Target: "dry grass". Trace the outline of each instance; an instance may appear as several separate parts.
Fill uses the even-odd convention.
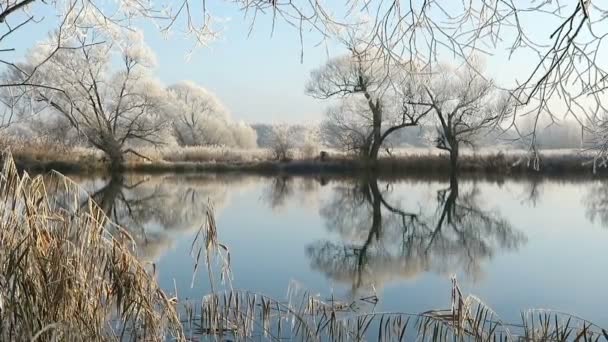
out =
[[[81,147],[71,147],[67,146],[43,139],[21,139],[3,135],[0,139],[0,151],[10,150],[14,161],[19,169],[25,169],[31,171],[41,172],[55,170],[67,173],[72,173],[85,172],[93,170],[97,171],[104,170],[105,166],[102,160],[103,156],[102,152],[94,149]]]
[[[21,160],[28,161],[38,161],[75,162],[90,163],[94,161],[98,161],[103,157],[103,153],[94,149],[79,147],[73,147],[67,146],[43,139],[23,139],[7,136],[3,136],[0,140],[0,150],[10,149],[13,157],[17,161]]]
[[[449,157],[444,153],[440,153],[435,149],[398,149],[390,156],[385,154],[375,163],[365,162],[337,151],[325,150],[329,153],[326,160],[320,162],[319,158],[310,156],[310,151],[300,150],[293,150],[294,159],[282,162],[273,160],[271,151],[267,149],[233,149],[201,146],[193,147],[137,148],[148,160],[131,154],[127,155],[126,170],[140,172],[201,172],[205,171],[220,172],[234,171],[251,172],[308,174],[321,173],[352,173],[373,169],[377,172],[385,174],[446,174],[450,172]],[[539,159],[532,158],[526,151],[486,149],[478,151],[464,150],[459,160],[460,170],[464,173],[512,175],[525,174],[544,174],[548,175],[569,174],[606,174],[608,169],[605,165],[594,169],[592,153],[573,150],[553,150],[541,151]],[[107,167],[107,162],[100,151],[90,148],[61,146],[49,141],[23,141],[6,139],[0,142],[0,147],[9,147],[19,168],[39,172],[55,170],[70,174],[95,171],[104,171]]]
[[[521,321],[507,324],[490,308],[474,296],[464,296],[454,280],[451,304],[446,310],[435,310],[421,313],[377,312],[374,307],[378,300],[374,293],[348,302],[341,302],[332,297],[327,299],[298,289],[290,290],[287,300],[277,300],[262,294],[232,289],[229,248],[218,241],[218,232],[210,209],[191,246],[196,270],[205,262],[212,291],[200,300],[181,302],[180,311],[186,314],[180,318],[175,307],[176,299],[168,298],[145,268],[133,255],[133,239],[125,229],[112,224],[92,200],[88,199],[72,181],[58,174],[50,178],[20,176],[10,157],[4,156],[5,164],[0,177],[0,242],[3,248],[0,254],[0,340],[39,341],[137,340],[162,341],[169,339],[185,340],[184,327],[190,335],[221,339],[277,341],[287,339],[314,341],[340,341],[363,340],[398,341],[414,339],[428,341],[525,341],[608,340],[608,332],[589,321],[568,314],[542,310],[532,310],[522,313]],[[219,292],[213,275],[218,267],[221,274],[219,279],[227,289]]]
[[[3,248],[0,254],[0,340],[7,341],[100,341],[131,340],[164,341],[168,335],[180,341],[185,338],[173,303],[158,286],[154,278],[134,256],[132,241],[127,231],[112,224],[92,200],[81,201],[81,191],[75,183],[58,174],[44,181],[41,176],[30,178],[27,174],[19,175],[10,156],[4,156],[5,163],[0,178],[0,240]]]
[[[268,160],[270,157],[270,151],[265,149],[241,149],[218,147],[195,146],[193,147],[172,147],[162,148],[157,151],[150,150],[148,154],[154,156],[152,159],[161,160],[169,162],[207,162],[230,163],[234,163],[251,162]]]
[[[232,290],[220,293],[212,293],[204,297],[202,302],[191,303],[186,307],[189,332],[194,335],[241,341],[250,340],[267,340],[271,341],[292,340],[317,341],[407,341],[411,340],[432,341],[595,341],[608,340],[608,332],[593,323],[572,315],[544,310],[530,310],[522,313],[522,321],[507,324],[490,308],[474,296],[464,296],[454,279],[451,306],[447,309],[416,313],[390,312],[377,312],[373,310],[378,300],[374,294],[348,302],[340,302],[333,298],[325,299],[307,292],[290,294],[287,301],[280,301],[258,293]]]
[[[446,174],[450,172],[449,157],[444,153],[421,153],[418,149],[414,152],[382,157],[374,165],[337,152],[331,152],[326,160],[322,162],[316,158],[308,158],[301,155],[293,160],[285,162],[273,161],[268,151],[263,149],[247,150],[227,150],[203,147],[163,150],[154,154],[151,162],[132,160],[128,168],[132,170],[145,171],[216,171],[220,172],[227,171],[280,172],[299,174],[314,173],[346,173],[359,172],[372,168],[380,173],[389,174]],[[593,155],[570,150],[564,151],[542,151],[539,159],[532,158],[524,151],[498,151],[494,150],[477,153],[463,153],[459,161],[461,173],[471,173],[512,175],[521,174],[594,174]],[[597,168],[596,173],[606,173],[607,168]]]

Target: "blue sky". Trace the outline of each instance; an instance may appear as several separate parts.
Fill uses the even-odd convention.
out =
[[[187,56],[193,42],[176,32],[166,39],[153,24],[142,25],[146,41],[157,54],[158,63],[155,73],[160,80],[167,85],[183,80],[191,80],[214,92],[231,111],[234,118],[250,123],[265,122],[285,122],[296,123],[317,122],[322,119],[326,103],[304,95],[304,87],[311,70],[325,62],[328,57],[327,45],[318,46],[319,38],[316,34],[305,34],[304,59],[301,63],[301,48],[298,30],[284,23],[277,22],[272,38],[270,17],[260,18],[256,23],[254,32],[248,38],[250,21],[243,18],[243,13],[231,6],[222,3],[220,7],[213,8],[213,13],[219,17],[227,19],[222,25],[220,38],[206,47],[197,48],[188,60]],[[54,9],[50,6],[40,6],[35,8],[38,18],[45,18],[39,23],[25,26],[23,30],[5,42],[5,46],[16,47],[16,52],[11,57],[21,56],[38,41],[44,39],[49,31],[55,27]],[[7,53],[3,57],[9,59]]]
[[[231,111],[234,118],[250,123],[261,122],[278,122],[303,123],[321,121],[326,103],[304,95],[304,87],[311,70],[323,64],[329,56],[344,53],[339,47],[319,44],[320,38],[316,33],[304,32],[304,61],[300,59],[301,49],[298,30],[279,20],[271,37],[271,21],[269,16],[258,18],[252,35],[248,38],[250,19],[243,19],[243,13],[231,3],[215,2],[211,10],[216,16],[228,19],[223,25],[219,40],[196,50],[189,60],[185,58],[193,43],[177,33],[166,39],[150,24],[143,25],[146,41],[157,54],[158,64],[155,73],[166,86],[181,80],[191,80],[213,91]],[[494,50],[495,55],[487,58],[487,72],[501,83],[512,85],[517,76],[520,80],[535,66],[530,61],[531,53],[519,51],[509,59],[505,44]],[[39,17],[45,16],[44,22],[28,26],[10,41],[6,42],[6,46],[16,46],[19,54],[42,38],[55,25],[52,15],[54,11],[51,6],[40,6],[36,8]],[[556,24],[524,17],[526,26],[534,33],[546,36]]]
[[[248,37],[249,28],[248,21],[243,20],[241,13],[234,11],[230,16],[230,20],[225,24],[220,39],[209,46],[198,48],[188,61],[186,55],[192,45],[190,41],[177,36],[168,40],[150,29],[146,29],[146,41],[156,51],[158,60],[157,74],[162,81],[169,84],[186,79],[196,82],[216,93],[232,112],[233,117],[250,123],[275,121],[298,122],[320,121],[326,104],[305,95],[304,88],[311,70],[325,62],[328,54],[325,46],[315,46],[320,40],[314,35],[306,35],[305,40],[303,63],[300,58],[301,50],[298,31],[287,24],[277,24],[273,36],[268,20],[257,21],[254,32]],[[340,52],[335,49],[329,53]]]

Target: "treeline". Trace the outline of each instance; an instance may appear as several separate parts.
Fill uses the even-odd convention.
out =
[[[539,149],[571,149],[584,148],[588,142],[588,138],[580,124],[574,121],[560,121],[562,122],[542,126],[537,129],[535,144]],[[398,131],[388,137],[386,143],[388,149],[413,147],[430,148],[435,147],[433,137],[437,128],[433,125],[427,124],[414,127],[409,127]],[[519,135],[513,128],[504,130],[492,130],[479,135],[475,142],[476,147],[491,148],[529,148],[532,130],[522,130]],[[310,143],[311,136],[316,137],[319,148],[324,148],[340,149],[341,145],[331,134],[323,134],[321,124],[304,125],[300,124],[288,125],[289,135],[295,149]],[[261,148],[272,148],[274,141],[274,130],[277,125],[265,123],[251,124],[257,135],[257,145]]]

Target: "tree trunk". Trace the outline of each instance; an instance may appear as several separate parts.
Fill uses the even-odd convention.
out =
[[[121,151],[120,153],[115,153],[109,155],[110,161],[110,171],[113,172],[120,172],[124,170],[124,156]]]
[[[453,222],[455,211],[456,202],[458,198],[459,194],[458,180],[456,172],[452,171],[450,174],[450,183],[449,194],[444,205],[444,210],[447,214],[447,221],[450,225]]]
[[[362,146],[359,147],[359,152],[358,150],[361,159],[363,160],[367,160],[369,158],[372,144],[372,138],[373,137],[369,136],[368,137]]]
[[[103,150],[106,154],[109,160],[110,165],[109,166],[111,172],[120,172],[124,170],[124,164],[125,160],[123,151],[122,150],[122,146],[112,137],[104,139]]]
[[[376,140],[374,137],[374,140],[368,156],[370,161],[375,162],[377,161],[379,152],[381,145],[381,140]]]
[[[459,147],[457,142],[453,142],[451,145],[450,156],[450,169],[451,173],[455,175],[458,171],[458,169]]]
[[[372,110],[373,112],[373,134],[372,145],[370,150],[369,159],[373,162],[377,161],[379,151],[381,146],[382,136],[381,128],[382,120],[382,109],[378,100],[377,99],[376,104]]]
[[[92,197],[108,217],[112,219],[112,212],[115,207],[116,201],[123,187],[124,181],[124,176],[120,173],[112,173],[109,182],[100,190],[95,193]]]

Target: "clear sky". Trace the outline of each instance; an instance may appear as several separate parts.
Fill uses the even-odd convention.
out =
[[[265,122],[278,122],[301,123],[321,121],[326,103],[304,95],[304,87],[311,70],[327,61],[329,48],[326,44],[318,45],[320,38],[314,34],[304,34],[304,58],[301,62],[301,48],[298,30],[278,20],[271,38],[271,21],[269,17],[258,18],[253,33],[249,36],[249,19],[244,19],[241,11],[232,5],[219,3],[212,9],[215,15],[226,20],[222,25],[219,39],[208,46],[197,48],[191,56],[187,58],[193,42],[176,33],[166,39],[152,23],[142,25],[146,41],[157,54],[158,63],[155,73],[160,80],[167,85],[183,80],[191,80],[214,92],[232,112],[233,118],[250,123]],[[17,48],[15,53],[4,53],[3,57],[7,59],[12,57],[17,59],[37,42],[45,38],[48,32],[56,27],[57,21],[53,16],[55,12],[52,6],[39,6],[34,8],[37,18],[45,18],[39,23],[25,26],[23,30],[10,37],[3,45]]]
[[[225,24],[220,39],[207,47],[198,48],[188,61],[186,55],[191,46],[191,42],[181,38],[166,40],[152,29],[146,29],[146,40],[157,53],[158,63],[157,74],[164,83],[169,84],[186,79],[193,81],[216,93],[231,111],[234,118],[243,120],[250,123],[278,121],[302,123],[321,120],[326,103],[304,95],[304,88],[311,70],[327,60],[328,53],[325,46],[315,46],[320,40],[312,35],[305,37],[304,58],[302,63],[300,56],[301,50],[298,30],[283,23],[278,23],[271,38],[269,21],[258,20],[252,35],[248,38],[249,28],[248,21],[243,20],[241,13],[234,11],[230,16],[230,20]],[[338,51],[329,51],[334,54]]]
[[[156,73],[160,80],[167,85],[183,80],[191,80],[214,92],[231,111],[234,118],[250,123],[263,122],[278,122],[303,123],[321,121],[326,103],[304,95],[304,87],[311,70],[325,62],[329,56],[344,53],[338,46],[319,45],[320,37],[316,34],[304,31],[304,60],[300,58],[301,49],[298,30],[278,20],[271,38],[271,21],[269,16],[258,18],[252,35],[248,37],[250,20],[243,18],[243,13],[231,3],[215,2],[213,12],[218,17],[228,19],[223,25],[220,38],[206,47],[198,48],[188,61],[186,57],[193,43],[177,34],[165,39],[152,24],[143,25],[146,41],[156,53],[158,62]],[[514,84],[517,76],[520,80],[533,69],[534,64],[530,62],[530,54],[519,52],[512,56],[508,55],[505,45],[496,49],[494,56],[488,58],[487,73],[505,83]],[[27,26],[14,40],[4,43],[9,46],[16,46],[19,54],[30,47],[55,25],[52,15],[54,11],[51,6],[40,6],[42,12],[37,14],[46,19],[41,23]],[[557,23],[527,19],[526,25],[532,31],[546,36]]]

